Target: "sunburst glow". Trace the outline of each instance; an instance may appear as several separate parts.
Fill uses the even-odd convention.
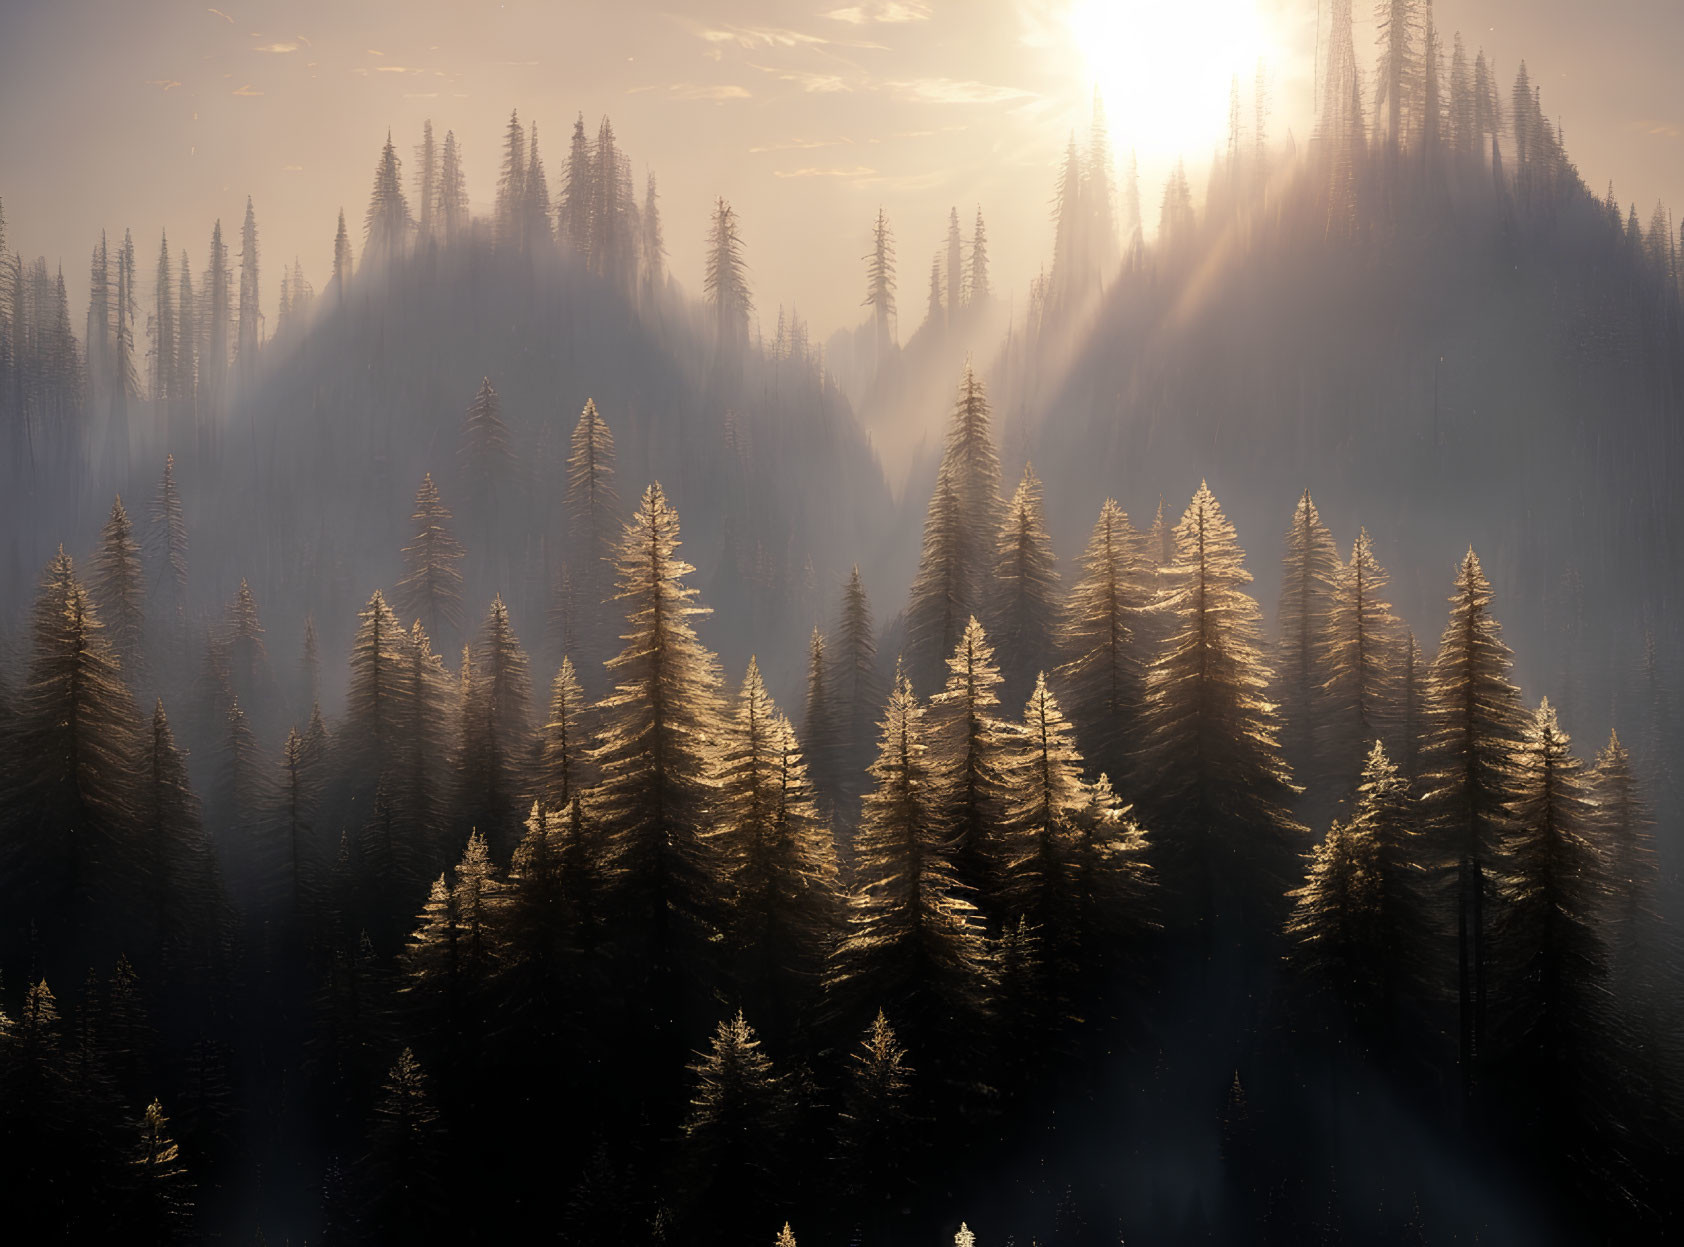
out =
[[[1268,23],[1253,0],[1076,0],[1068,15],[1069,29],[1086,71],[1102,96],[1112,128],[1145,157],[1203,156],[1226,139],[1231,80],[1236,73],[1241,77],[1245,117],[1251,117],[1251,81],[1258,62],[1274,60],[1275,47]]]

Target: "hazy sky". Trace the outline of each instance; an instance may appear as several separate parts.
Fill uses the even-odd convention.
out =
[[[462,141],[475,209],[490,206],[507,110],[536,121],[553,186],[575,114],[610,115],[640,174],[653,168],[659,180],[671,266],[684,284],[698,289],[707,205],[722,194],[739,208],[761,315],[769,326],[780,303],[798,305],[818,336],[858,318],[867,228],[880,203],[890,213],[900,252],[904,337],[921,316],[929,262],[954,204],[967,226],[980,203],[989,223],[997,283],[1018,296],[1050,248],[1049,202],[1063,142],[1101,86],[1119,154],[1138,148],[1148,218],[1178,150],[1196,167],[1195,190],[1226,123],[1229,74],[1243,70],[1249,127],[1251,76],[1259,55],[1268,61],[1271,139],[1303,141],[1310,127],[1318,0],[627,0],[489,3],[475,0],[302,0],[210,6],[161,0],[0,0],[0,186],[12,248],[63,261],[78,308],[84,299],[88,253],[100,230],[134,229],[146,298],[161,227],[201,270],[212,219],[236,233],[246,193],[253,195],[263,240],[265,306],[273,313],[280,262],[298,256],[319,287],[329,271],[336,210],[343,204],[357,236],[377,154],[389,126],[407,159],[428,116]],[[1437,23],[1493,54],[1505,84],[1524,56],[1587,181],[1638,202],[1645,221],[1658,196],[1684,211],[1684,107],[1675,80],[1684,58],[1684,3],[1668,0],[1438,0]],[[1373,53],[1365,24],[1358,53]]]

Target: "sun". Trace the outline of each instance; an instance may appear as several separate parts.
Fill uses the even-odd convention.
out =
[[[1102,97],[1112,133],[1148,159],[1201,158],[1227,140],[1231,78],[1239,73],[1247,123],[1251,114],[1252,77],[1260,60],[1273,60],[1270,32],[1255,0],[1073,0],[1068,17],[1070,33],[1089,79]]]

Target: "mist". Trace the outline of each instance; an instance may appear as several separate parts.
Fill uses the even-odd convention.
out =
[[[45,98],[50,70],[95,84],[0,152],[0,1170],[35,1197],[15,1212],[24,1237],[73,1241],[827,1243],[1664,1242],[1678,1224],[1680,815],[1684,236],[1659,194],[1684,194],[1652,82],[1682,23],[1634,4],[1591,40],[1569,17],[1415,0],[1249,8],[1267,56],[1233,68],[1225,108],[1184,103],[1184,153],[1134,115],[1081,6],[862,4],[801,16],[744,1],[725,13],[430,7],[139,14],[27,6],[8,22],[3,99]],[[99,162],[70,156],[74,135],[154,135]],[[1190,38],[1150,5],[1117,12],[1124,32]],[[93,17],[76,66],[56,51],[66,22]],[[1606,47],[1646,35],[1618,70]]]

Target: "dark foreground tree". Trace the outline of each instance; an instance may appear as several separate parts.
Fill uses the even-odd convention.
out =
[[[1297,791],[1279,749],[1274,708],[1265,695],[1270,676],[1260,653],[1257,603],[1242,589],[1250,580],[1234,530],[1206,485],[1201,485],[1175,531],[1176,551],[1171,595],[1159,606],[1169,630],[1164,649],[1150,669],[1147,686],[1144,806],[1170,894],[1166,901],[1182,922],[1220,926],[1230,933],[1272,925],[1306,835],[1286,810]]]
[[[944,1054],[944,1073],[954,1081],[975,1080],[974,1054],[989,1012],[992,973],[979,915],[961,892],[949,856],[948,828],[942,822],[937,801],[939,779],[925,740],[924,713],[905,675],[898,679],[886,713],[879,756],[870,771],[877,786],[868,794],[854,845],[857,890],[851,902],[847,928],[833,963],[831,985],[842,1019],[851,1021],[878,1008],[893,1009],[905,1032],[925,1051]]]
[[[1471,548],[1459,565],[1449,618],[1428,677],[1425,704],[1426,737],[1420,754],[1422,802],[1436,870],[1451,877],[1443,928],[1455,931],[1459,1061],[1464,1097],[1472,1097],[1488,1020],[1490,923],[1487,908],[1509,818],[1511,760],[1521,735],[1523,719],[1518,692],[1508,678],[1513,659],[1490,610],[1493,592]]]
[[[739,1241],[755,1227],[774,1227],[782,1218],[775,1214],[784,1202],[782,1147],[791,1106],[784,1078],[776,1073],[740,1009],[733,1017],[718,1024],[709,1050],[689,1066],[697,1084],[684,1125],[685,1147],[695,1204],[691,1215],[701,1242]]]
[[[697,592],[682,579],[695,569],[677,556],[680,525],[659,484],[650,485],[625,529],[618,557],[619,595],[627,617],[626,648],[608,665],[616,686],[599,705],[600,733],[590,761],[602,777],[593,804],[608,837],[607,885],[615,896],[628,944],[664,991],[676,990],[679,970],[705,964],[710,932],[718,928],[722,904],[718,867],[706,842],[710,766],[721,723],[718,662],[700,643],[690,621],[707,610],[693,603]]]

